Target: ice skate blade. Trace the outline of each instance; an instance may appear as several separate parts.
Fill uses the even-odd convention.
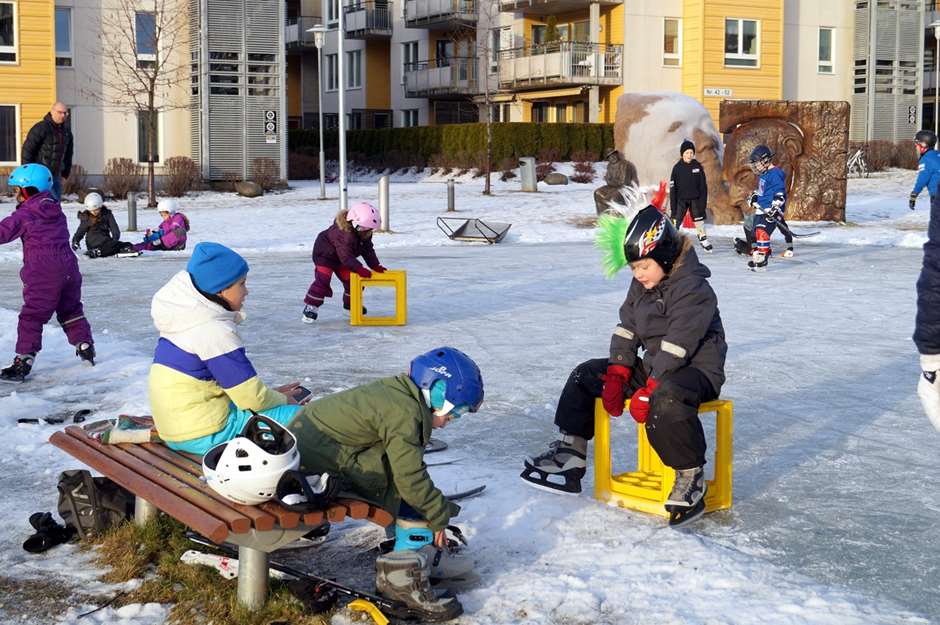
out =
[[[670,512],[668,526],[672,528],[679,528],[690,524],[698,520],[704,516],[705,510],[704,497],[694,506],[690,508],[676,509]]]
[[[539,471],[527,467],[520,476],[525,483],[533,488],[547,492],[571,496],[579,496],[581,492],[581,488],[580,483],[576,486],[576,490],[569,488],[567,485],[555,484],[546,480],[536,481],[531,477],[531,473]]]
[[[302,315],[301,320],[302,322],[306,324],[311,325],[315,323],[316,319],[312,319]]]

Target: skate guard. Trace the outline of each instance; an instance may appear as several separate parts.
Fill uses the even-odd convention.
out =
[[[675,470],[664,465],[656,452],[649,444],[643,424],[637,424],[637,468],[630,472],[613,474],[611,459],[610,417],[604,408],[601,399],[597,399],[595,405],[594,463],[595,499],[622,507],[669,518],[670,514],[663,508],[675,481]],[[708,486],[705,498],[706,512],[732,507],[733,401],[720,399],[700,404],[699,413],[716,413],[715,443],[709,448],[715,452],[706,467],[706,480]],[[629,414],[629,399],[623,414]],[[707,478],[710,469],[713,476],[711,480]]]
[[[406,325],[407,319],[407,293],[406,272],[402,270],[388,270],[383,273],[373,273],[371,278],[363,278],[354,272],[350,273],[350,326],[397,326]],[[388,316],[363,315],[362,311],[363,295],[366,286],[373,287],[390,287],[395,289],[395,298],[396,302],[394,315]]]

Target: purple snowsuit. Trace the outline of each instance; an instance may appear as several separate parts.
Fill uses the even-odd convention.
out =
[[[357,259],[360,255],[372,271],[381,266],[375,252],[371,237],[361,239],[357,231],[344,229],[335,223],[319,234],[315,242],[312,255],[315,266],[315,279],[309,288],[304,300],[307,305],[318,307],[323,304],[324,298],[333,296],[330,284],[334,271],[340,279],[344,287],[343,304],[347,309],[350,304],[350,272],[364,267]]]
[[[23,249],[23,266],[19,274],[24,285],[23,293],[24,303],[19,316],[16,350],[18,354],[38,353],[41,349],[43,327],[54,313],[72,345],[93,342],[90,325],[85,318],[81,298],[82,278],[76,257],[70,248],[67,222],[60,205],[49,192],[43,192],[28,199],[17,207],[12,214],[0,221],[0,245],[21,238]]]
[[[186,246],[187,234],[190,228],[188,219],[180,212],[171,215],[160,224],[156,230],[163,233],[161,237],[155,241],[147,241],[134,245],[134,249],[138,251],[146,251],[160,250],[175,251],[184,250]]]

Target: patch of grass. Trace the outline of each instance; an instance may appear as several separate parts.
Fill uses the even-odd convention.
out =
[[[168,625],[204,625],[208,623],[227,623],[243,625],[267,625],[280,621],[296,625],[328,625],[330,614],[312,615],[304,613],[302,604],[289,593],[285,585],[271,579],[268,600],[264,608],[251,613],[237,603],[237,580],[226,580],[210,567],[186,564],[179,561],[180,556],[195,545],[185,538],[185,526],[162,514],[142,528],[127,522],[89,545],[97,550],[96,564],[108,570],[102,579],[112,583],[124,582],[154,572],[137,589],[122,596],[114,603],[115,608],[128,604],[153,602],[174,604],[167,620]]]

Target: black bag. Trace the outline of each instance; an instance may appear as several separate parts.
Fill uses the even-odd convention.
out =
[[[60,473],[58,484],[59,495],[58,513],[67,525],[75,528],[81,539],[99,534],[133,517],[135,497],[132,493],[105,477],[92,477],[88,470],[70,470]]]

